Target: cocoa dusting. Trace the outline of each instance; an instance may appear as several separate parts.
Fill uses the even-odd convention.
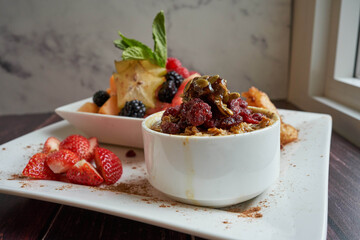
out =
[[[259,212],[261,209],[261,207],[257,206],[256,207],[252,207],[242,212],[238,215],[238,217],[242,217],[255,218],[261,218],[263,215],[260,213]]]
[[[138,169],[136,167],[132,167],[132,169]]]
[[[27,147],[26,145],[26,148],[30,148],[32,147],[28,145]]]
[[[2,150],[6,150],[6,148],[2,148]]]
[[[9,176],[11,177],[6,180],[17,180],[26,179],[27,177],[21,174],[13,174]]]
[[[146,179],[142,179],[142,180],[132,182],[124,183],[117,183],[117,184],[100,187],[95,187],[96,189],[109,191],[117,193],[125,193],[135,195],[143,196],[147,197],[151,197],[153,195],[149,192],[152,188],[148,181]]]
[[[72,185],[68,184],[70,185],[64,185],[58,188],[55,188],[55,190],[59,190],[62,191],[68,189],[70,189],[74,186]]]
[[[134,150],[130,150],[126,152],[126,157],[131,158],[136,156],[136,154]]]

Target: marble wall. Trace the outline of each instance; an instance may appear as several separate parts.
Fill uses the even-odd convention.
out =
[[[56,107],[91,96],[96,90],[108,88],[108,80],[114,69],[114,60],[121,58],[121,51],[113,46],[112,41],[117,38],[118,29],[128,37],[138,39],[152,47],[151,26],[154,17],[160,9],[165,10],[169,55],[180,59],[187,68],[208,74],[218,74],[227,79],[232,91],[242,91],[253,85],[269,93],[270,97],[277,99],[286,98],[288,77],[291,10],[291,0],[173,0],[104,0],[100,1],[92,0],[61,1],[51,0],[46,1],[36,0],[0,0],[0,114],[15,114],[45,112],[53,111]]]

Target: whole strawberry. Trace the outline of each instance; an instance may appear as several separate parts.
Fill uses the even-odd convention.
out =
[[[45,162],[47,157],[47,154],[43,153],[38,153],[34,155],[33,155],[24,169],[22,173],[25,177],[26,176],[39,179],[55,180],[56,176],[46,164]]]
[[[90,186],[95,186],[99,185],[104,181],[102,177],[100,175],[90,163],[83,159],[75,164],[75,165],[66,172],[66,176],[69,181],[73,183],[85,185]]]
[[[69,150],[65,149],[62,149],[49,154],[46,159],[46,163],[49,167],[54,173],[63,173],[65,172],[69,169],[76,163],[80,160],[77,154]]]
[[[114,153],[107,149],[98,147],[95,150],[95,163],[97,167],[98,170],[104,179],[105,183],[109,185],[110,184],[114,184],[121,177],[122,173],[122,164],[120,160]]]
[[[90,157],[90,144],[88,139],[80,135],[70,135],[60,143],[59,147],[60,151],[62,149],[66,149],[71,151],[75,153],[79,156],[80,159],[84,159],[88,160]]]

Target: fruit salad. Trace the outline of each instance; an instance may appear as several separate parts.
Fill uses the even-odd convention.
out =
[[[81,106],[77,111],[85,112],[141,118],[153,113],[166,109],[167,107],[179,105],[182,101],[181,96],[186,83],[193,78],[200,75],[195,72],[189,72],[177,58],[167,58],[167,48],[165,24],[165,19],[163,11],[160,11],[154,19],[152,30],[154,42],[154,50],[137,40],[127,38],[119,31],[121,39],[115,40],[114,45],[122,51],[122,61],[115,61],[115,66],[116,72],[110,77],[109,88],[106,90],[99,90],[93,96],[93,102],[88,102]]]
[[[272,116],[267,115],[260,111],[248,107],[247,102],[241,99],[239,93],[235,92],[230,92],[227,88],[227,81],[218,75],[212,76],[205,75],[200,77],[196,77],[186,84],[183,95],[183,104],[167,108],[163,114],[160,122],[155,123],[152,127],[152,129],[160,132],[174,134],[204,136],[217,136],[235,134],[253,131],[259,129],[272,125],[274,121]]]

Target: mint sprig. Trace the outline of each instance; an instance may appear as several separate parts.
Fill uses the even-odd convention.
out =
[[[146,45],[134,39],[130,39],[125,37],[121,32],[117,32],[121,38],[114,41],[114,46],[122,50],[123,50],[122,57],[123,60],[148,60],[160,66],[161,67],[165,67],[167,58],[167,45],[165,23],[165,19],[164,12],[160,11],[156,16],[153,22],[152,29],[152,34],[154,42],[154,51]]]

